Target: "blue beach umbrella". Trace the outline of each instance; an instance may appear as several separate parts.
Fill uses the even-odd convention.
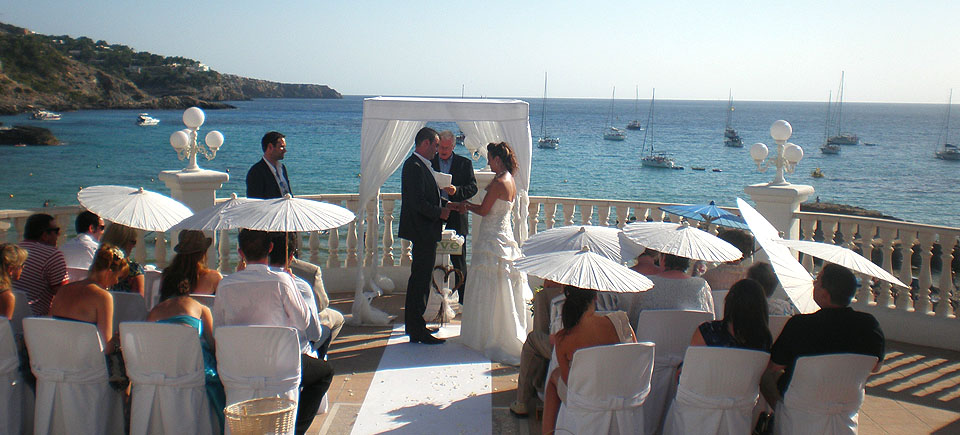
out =
[[[745,221],[739,216],[729,212],[717,206],[713,200],[707,205],[682,205],[659,207],[662,211],[683,217],[721,226],[740,229],[748,229]]]

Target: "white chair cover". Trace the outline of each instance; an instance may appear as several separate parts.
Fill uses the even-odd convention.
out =
[[[864,397],[864,387],[867,379],[878,360],[873,356],[853,354],[834,354],[798,358],[792,378],[783,401],[778,404],[775,414],[774,424],[776,434],[856,434],[858,427],[858,413]]]
[[[552,299],[550,303],[550,334],[554,334],[562,328],[562,309],[565,298],[565,294],[560,294]]]
[[[81,280],[86,279],[89,273],[88,269],[75,267],[67,267],[67,271],[69,282],[76,282]]]
[[[204,305],[208,307],[212,312],[215,299],[215,295],[199,294],[192,294],[189,296]]]
[[[652,391],[644,407],[644,415],[645,433],[650,434],[661,433],[662,423],[666,415],[667,408],[675,396],[677,387],[677,371],[695,330],[701,323],[713,320],[713,313],[698,311],[674,310],[643,310],[638,317],[636,329],[637,342],[652,342],[656,344],[657,351],[651,383]]]
[[[130,435],[165,433],[172,434],[206,434],[219,433],[219,423],[211,409],[206,395],[204,366],[198,333],[196,329],[186,325],[154,323],[127,322],[120,324],[120,336],[127,373],[132,385],[130,423]]]
[[[111,291],[114,303],[113,329],[118,331],[118,325],[122,322],[141,322],[146,320],[148,314],[143,296],[136,293],[117,292]]]
[[[578,350],[574,355],[568,378],[567,396],[561,407],[557,420],[556,433],[591,434],[643,434],[644,420],[643,405],[649,394],[655,346],[649,343],[628,343],[591,347]]]
[[[28,318],[23,321],[25,338],[30,357],[31,370],[37,379],[34,430],[36,434],[91,434],[124,433],[122,396],[109,386],[103,342],[95,325],[79,322],[59,320],[48,318]]]
[[[782,331],[786,323],[792,316],[776,315],[770,315],[769,318],[769,329],[772,336],[773,341],[777,341],[776,340]]]
[[[714,309],[715,319],[723,319],[723,312],[725,304],[725,298],[729,290],[712,290],[711,293],[714,305]]]
[[[731,348],[694,346],[687,349],[676,395],[664,424],[664,434],[674,435],[695,434],[727,434],[731,435],[748,434],[752,431],[753,409],[759,398],[759,381],[769,359],[769,353],[759,351]]]
[[[144,273],[144,297],[147,311],[150,310],[159,303],[162,272],[151,265],[146,265]]]
[[[15,335],[22,335],[23,331],[22,322],[24,318],[31,317],[34,315],[28,301],[28,297],[26,293],[21,291],[13,291],[15,298],[15,304],[13,317],[10,320],[13,331]]]
[[[33,392],[26,384],[19,370],[20,364],[16,341],[10,321],[4,317],[0,317],[0,421],[3,426],[3,430],[7,430],[11,433],[32,433],[32,417],[34,398]]]
[[[246,400],[263,397],[279,396],[298,401],[300,378],[300,347],[296,330],[292,328],[272,326],[227,326],[218,328],[215,332],[218,361],[218,372],[225,389],[227,406]]]

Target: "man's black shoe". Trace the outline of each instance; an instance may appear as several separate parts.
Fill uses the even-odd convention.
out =
[[[436,327],[427,327],[427,332],[428,330],[430,334],[433,334],[438,332],[440,328]]]
[[[410,343],[418,343],[432,345],[439,344],[443,344],[446,339],[438,338],[428,334],[424,334],[423,336],[416,337],[410,336]]]

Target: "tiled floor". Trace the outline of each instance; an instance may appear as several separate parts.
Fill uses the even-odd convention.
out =
[[[893,342],[888,342],[886,361],[880,372],[873,375],[868,382],[867,393],[860,415],[860,434],[960,434],[960,353]],[[329,392],[330,412],[316,417],[309,434],[346,434],[350,433],[380,360],[392,327],[363,327],[345,326],[331,349],[329,358],[337,373]],[[538,434],[541,426],[536,418],[516,419],[506,409],[515,397],[517,368],[494,363],[492,387],[493,420],[494,434]],[[374,305],[390,314],[401,314],[404,295],[389,295],[376,299]],[[333,306],[345,314],[349,314],[353,293],[331,295]]]

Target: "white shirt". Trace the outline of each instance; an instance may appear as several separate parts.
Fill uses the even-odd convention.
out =
[[[244,270],[227,276],[219,284],[214,303],[213,315],[216,326],[253,325],[282,326],[297,329],[302,353],[316,358],[316,353],[312,348],[306,334],[310,319],[309,308],[298,290],[292,277],[287,273],[271,271],[266,264],[249,264]]]
[[[294,275],[293,278],[297,289],[300,293],[308,308],[309,314],[309,324],[305,331],[305,335],[306,339],[312,342],[316,342],[320,337],[321,333],[318,310],[313,290],[309,284],[301,278]],[[280,273],[287,273],[280,267],[270,266],[270,270]],[[323,343],[313,343],[319,345]]]
[[[89,269],[94,258],[95,253],[99,246],[99,242],[90,235],[86,233],[80,233],[77,237],[66,242],[60,248],[65,257],[66,266],[72,268]]]
[[[282,164],[278,167],[270,163],[270,161],[263,157],[263,160],[271,171],[274,176],[282,195],[290,193],[289,187],[282,173]]]

